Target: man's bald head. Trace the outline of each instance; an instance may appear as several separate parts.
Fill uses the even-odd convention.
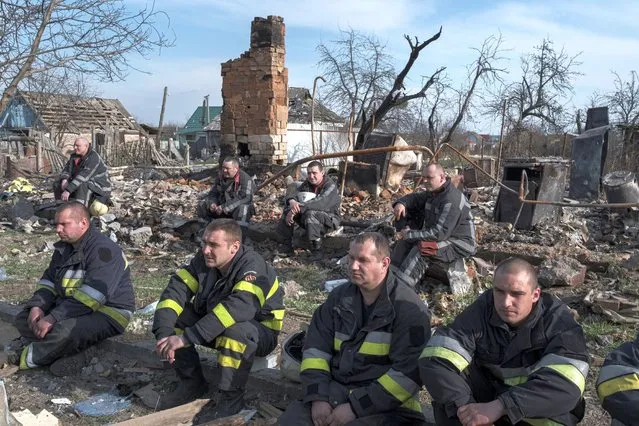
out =
[[[445,172],[443,168],[440,164],[436,163],[432,163],[423,169],[422,174],[422,182],[426,190],[431,191],[436,191],[444,185],[446,181],[446,177]]]
[[[532,290],[533,290],[539,287],[536,270],[530,263],[520,258],[515,257],[511,257],[504,260],[498,264],[494,272],[494,279],[495,281],[504,276],[509,274],[516,275],[520,274],[524,275]]]
[[[90,142],[84,137],[79,137],[75,139],[74,144],[74,152],[78,155],[82,156],[86,155],[89,150]]]

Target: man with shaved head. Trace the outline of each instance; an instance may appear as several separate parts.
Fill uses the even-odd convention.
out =
[[[90,216],[86,206],[72,200],[61,205],[56,212],[56,230],[60,241],[56,243],[50,263],[39,282],[33,295],[27,302],[24,310],[16,316],[15,325],[22,337],[13,342],[7,355],[9,361],[17,365],[23,370],[50,365],[51,374],[62,376],[77,373],[93,357],[86,349],[109,337],[123,333],[135,308],[135,299],[127,261],[121,248],[90,225]]]
[[[583,418],[585,405],[583,394],[589,366],[584,334],[567,306],[553,295],[542,293],[537,281],[536,270],[527,262],[518,258],[509,258],[498,264],[494,273],[493,288],[488,290],[456,317],[451,325],[437,330],[421,354],[419,364],[421,378],[433,399],[433,406],[437,425],[456,425],[473,426],[498,424],[575,425]]]
[[[108,204],[111,191],[111,184],[106,165],[97,152],[92,149],[88,140],[83,137],[77,137],[74,143],[74,151],[61,173],[59,179],[54,184],[54,195],[56,200],[75,200],[85,205],[92,216],[101,216],[108,212]]]
[[[433,162],[422,170],[422,181],[426,191],[416,192],[402,197],[393,205],[396,223],[401,239],[395,246],[391,259],[398,276],[412,286],[416,285],[424,275],[432,262],[448,264],[473,255],[476,251],[475,230],[469,203],[461,191],[456,188],[447,177],[441,165]]]

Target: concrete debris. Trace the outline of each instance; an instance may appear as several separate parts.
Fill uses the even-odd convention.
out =
[[[639,323],[639,297],[633,297],[626,295],[622,295],[613,291],[598,291],[591,289],[584,299],[584,303],[591,308],[593,312],[603,315],[609,320],[615,323],[622,324],[634,324]]]
[[[450,264],[446,272],[452,294],[457,296],[467,294],[471,292],[473,288],[473,283],[472,279],[469,275],[469,269],[467,266],[465,261],[460,259]]]
[[[57,426],[60,424],[58,419],[51,413],[45,409],[41,411],[35,416],[29,409],[24,409],[24,410],[12,413],[16,420],[23,426]]]
[[[131,231],[129,234],[129,238],[134,246],[142,246],[147,244],[150,238],[153,234],[151,227],[145,226]]]
[[[583,284],[587,268],[578,261],[569,257],[565,257],[558,259],[546,259],[540,266],[538,272],[538,280],[541,286],[546,288],[556,286],[569,286],[573,287]]]
[[[347,279],[336,279],[332,280],[329,280],[324,283],[324,290],[328,292],[332,291],[336,288],[349,282],[349,280]]]

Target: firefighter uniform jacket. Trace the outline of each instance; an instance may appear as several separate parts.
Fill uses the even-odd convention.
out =
[[[224,179],[221,175],[216,178],[212,187],[207,197],[209,205],[214,204],[219,205],[225,214],[230,214],[238,207],[246,204],[251,205],[255,189],[255,185],[252,178],[247,173],[239,169],[234,178]]]
[[[459,407],[475,401],[463,373],[468,368],[477,367],[492,382],[512,424],[522,421],[535,425],[576,425],[575,417],[583,417],[583,393],[588,370],[588,359],[583,331],[574,319],[566,305],[550,294],[543,294],[524,323],[514,330],[501,320],[494,308],[493,291],[489,289],[457,317],[451,325],[437,330],[422,353],[419,363],[422,380],[435,401],[444,406],[448,416],[452,417]],[[576,414],[569,414],[572,409]]]
[[[468,257],[474,255],[476,251],[475,230],[473,219],[469,204],[465,196],[451,184],[448,178],[441,191],[434,192],[426,191],[409,194],[399,199],[394,205],[398,203],[404,204],[407,214],[423,216],[423,224],[421,229],[411,230],[406,237],[406,241],[435,241],[440,243],[447,242],[453,245],[461,257]]]
[[[107,168],[105,164],[97,152],[90,148],[85,156],[81,157],[74,153],[67,162],[60,176],[61,180],[65,179],[70,180],[65,190],[72,194],[79,186],[86,183],[89,190],[96,194],[96,198],[102,202],[106,202],[110,196],[111,190],[111,185]]]
[[[341,201],[337,186],[334,182],[333,179],[325,175],[321,184],[315,186],[311,185],[306,179],[299,187],[297,192],[311,192],[316,194],[316,197],[302,204],[300,207],[302,215],[309,210],[323,211],[339,217],[339,210]],[[296,199],[296,196],[291,196],[286,199],[285,205],[288,210],[288,203],[290,199]]]
[[[634,341],[625,343],[608,355],[600,371],[597,383],[597,391],[603,407],[617,421],[629,426],[639,424],[639,334]]]
[[[255,320],[277,333],[281,330],[284,313],[283,297],[285,292],[280,285],[274,269],[257,253],[250,248],[242,246],[236,254],[226,275],[222,275],[217,269],[207,267],[201,251],[186,265],[179,269],[173,274],[167,287],[161,295],[154,317],[153,332],[158,340],[165,337],[176,334],[174,328],[178,317],[182,312],[186,303],[192,300],[194,311],[202,317],[195,325],[184,330],[184,334],[191,343],[203,345],[210,343],[226,329],[237,323]]]
[[[383,288],[366,322],[363,322],[362,312],[365,308],[358,287],[350,282],[332,291],[328,298],[315,312],[308,330],[304,348],[300,374],[304,391],[304,402],[326,401],[335,406],[341,402],[331,399],[331,382],[335,381],[349,389],[348,401],[357,417],[395,411],[416,419],[423,419],[420,405],[416,395],[421,387],[417,365],[419,355],[430,336],[430,316],[427,307],[410,287],[398,279],[389,271]]]
[[[49,265],[38,283],[35,293],[27,303],[27,308],[39,307],[58,321],[89,314],[97,311],[111,318],[123,332],[126,327],[135,308],[135,299],[127,261],[121,248],[107,237],[101,234],[95,228],[90,227],[80,241],[75,245],[60,241],[55,244],[55,249]]]

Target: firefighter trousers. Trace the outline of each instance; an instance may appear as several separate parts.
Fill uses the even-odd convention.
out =
[[[421,254],[418,246],[418,242],[409,242],[402,240],[396,242],[391,257],[391,264],[395,266],[394,271],[400,278],[414,288],[425,275],[431,263],[436,262],[447,264],[461,257],[456,252],[452,244],[442,244],[438,243],[438,248],[435,254],[431,256],[425,256]]]
[[[27,321],[30,309],[25,309],[18,314],[15,320],[15,326],[21,334],[29,343],[22,351],[20,362],[20,369],[26,369],[49,365],[60,358],[76,354],[101,341],[110,337],[121,334],[123,330],[116,322],[100,312],[94,312],[90,314],[63,320],[55,323],[49,333],[42,339],[37,339],[29,327]]]
[[[231,213],[222,213],[218,215],[210,211],[211,202],[207,199],[200,201],[197,207],[197,211],[198,217],[208,221],[220,218],[231,218],[238,222],[241,225],[248,225],[248,224],[253,213],[253,206],[250,204],[246,204],[238,206]]]
[[[255,357],[262,357],[271,353],[277,345],[277,333],[254,320],[237,323],[228,328],[207,346],[218,350],[217,359],[220,374],[219,389],[225,391],[244,389]],[[186,382],[201,383],[204,379],[200,359],[195,347],[193,345],[175,351],[175,361],[173,365],[180,380]],[[183,331],[185,327],[193,326],[201,317],[193,309],[192,305],[187,304],[178,319],[176,326],[178,332]]]
[[[308,210],[302,214],[297,214],[294,219],[295,223],[306,230],[307,237],[309,241],[313,241],[320,240],[323,235],[338,228],[339,224],[339,220],[335,215],[323,211],[313,210]],[[294,231],[294,224],[289,226],[286,222],[286,216],[289,212],[285,209],[277,225],[277,233],[283,243],[289,244],[292,242]]]

